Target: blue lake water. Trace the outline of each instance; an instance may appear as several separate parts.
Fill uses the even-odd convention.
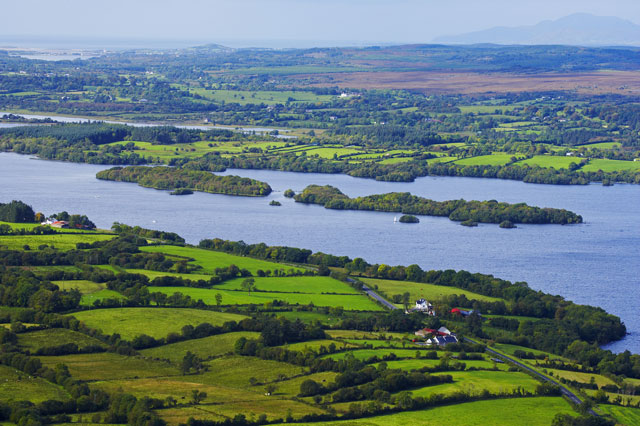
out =
[[[86,214],[100,227],[109,228],[114,221],[151,228],[176,232],[193,244],[204,238],[217,237],[251,243],[264,242],[270,245],[286,245],[353,257],[361,257],[371,263],[402,264],[418,264],[424,269],[462,269],[490,274],[514,281],[527,281],[532,288],[563,296],[578,303],[596,305],[622,318],[631,334],[625,339],[609,346],[614,351],[640,351],[640,185],[619,185],[604,187],[600,185],[570,186],[537,185],[505,180],[441,177],[423,177],[412,183],[389,183],[340,175],[310,174],[254,170],[230,170],[225,173],[249,177],[268,182],[275,191],[269,196],[260,198],[227,196],[199,193],[182,197],[171,196],[165,191],[142,188],[134,184],[95,180],[95,172],[109,167],[46,161],[9,153],[0,153],[0,203],[18,198],[32,205],[34,209],[49,214],[63,210]],[[518,229],[506,230],[487,224],[469,229],[445,218],[423,217],[418,225],[394,223],[394,213],[327,210],[319,206],[298,204],[282,195],[289,188],[299,191],[311,183],[334,185],[350,196],[403,191],[437,200],[458,199],[496,200],[510,202],[525,202],[531,205],[569,209],[583,216],[585,223],[580,225],[518,225]],[[281,201],[282,207],[268,206],[271,200]]]

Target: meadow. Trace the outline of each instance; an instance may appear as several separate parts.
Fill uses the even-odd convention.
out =
[[[0,247],[11,250],[22,250],[26,245],[32,250],[36,250],[41,246],[46,245],[50,247],[52,246],[59,250],[65,251],[69,250],[76,249],[77,243],[92,243],[98,241],[105,241],[114,238],[114,235],[94,234],[87,234],[73,233],[67,234],[57,233],[59,234],[41,235],[4,235],[0,240]]]
[[[466,158],[455,161],[454,164],[461,165],[483,165],[500,166],[505,165],[511,162],[512,157],[520,158],[524,157],[522,155],[514,154],[494,153],[490,155],[479,156]]]
[[[0,401],[8,402],[13,401],[30,401],[34,403],[42,402],[51,399],[66,401],[70,399],[70,395],[61,387],[51,383],[41,378],[30,376],[13,368],[2,365],[0,365]]]
[[[335,307],[342,306],[345,310],[368,311],[379,311],[383,309],[367,296],[359,294],[346,295],[336,294],[302,293],[270,292],[253,291],[249,294],[245,291],[226,290],[215,287],[207,289],[188,287],[159,287],[149,286],[149,292],[160,292],[169,295],[179,293],[190,296],[194,300],[201,300],[207,305],[217,305],[216,294],[222,295],[221,306],[230,305],[263,304],[279,300],[295,305],[309,305]]]
[[[80,348],[92,345],[106,347],[101,341],[81,333],[66,329],[60,328],[49,329],[33,331],[22,333],[18,335],[18,345],[33,352],[39,348],[55,346],[71,343],[75,343]]]
[[[527,374],[519,372],[493,371],[458,371],[442,373],[453,376],[453,383],[449,383],[417,389],[413,391],[415,396],[428,396],[434,394],[450,394],[459,391],[464,391],[474,395],[479,394],[485,389],[493,393],[508,392],[518,389],[523,389],[530,392],[534,392],[539,382]]]
[[[162,359],[167,359],[173,362],[178,362],[182,360],[187,351],[189,351],[204,359],[224,355],[229,353],[233,353],[234,345],[239,338],[244,337],[248,339],[255,339],[259,337],[259,333],[255,332],[233,332],[203,338],[190,340],[161,346],[140,351],[143,356],[148,357]]]
[[[119,333],[124,339],[131,339],[141,334],[145,334],[157,338],[165,337],[172,332],[179,333],[184,325],[196,325],[207,322],[213,325],[221,325],[225,322],[243,320],[244,316],[240,315],[192,309],[168,308],[113,308],[111,309],[101,309],[77,312],[72,314],[75,318],[85,323],[90,327],[98,329],[107,334]]]
[[[189,247],[162,245],[160,246],[153,246],[141,247],[141,251],[151,253],[163,253],[167,255],[191,259],[190,264],[196,265],[202,268],[201,272],[208,274],[213,274],[216,268],[224,268],[233,264],[242,269],[246,269],[256,276],[258,270],[288,270],[293,269],[300,272],[301,268],[294,266],[246,257],[232,255],[226,253]]]
[[[459,295],[464,295],[469,299],[473,299],[485,301],[497,301],[502,299],[482,295],[454,287],[433,285],[434,284],[389,280],[362,278],[361,280],[369,287],[374,289],[378,288],[391,297],[395,294],[402,294],[406,292],[410,292],[410,303],[412,306],[417,299],[424,298],[429,301],[433,301],[440,300],[447,296],[456,294]]]
[[[348,294],[362,294],[345,283],[329,277],[319,276],[295,276],[293,277],[254,277],[255,283],[255,291],[268,292],[302,293],[319,294],[325,293]],[[218,285],[214,286],[214,289],[234,290],[242,290],[243,277],[238,279],[230,280]]]
[[[412,424],[426,426],[499,426],[510,425],[549,426],[557,413],[574,414],[569,404],[560,397],[537,397],[535,398],[503,399],[472,402],[388,415],[371,417],[364,419],[329,422],[322,423],[327,426],[403,426]],[[299,426],[315,426],[315,423],[293,423]]]
[[[624,407],[613,405],[604,404],[600,404],[598,407],[599,411],[610,415],[615,418],[618,424],[625,426],[631,426],[640,424],[640,408]]]

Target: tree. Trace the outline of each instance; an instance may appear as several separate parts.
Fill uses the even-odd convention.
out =
[[[271,383],[270,383],[265,386],[265,391],[266,395],[270,396],[271,395],[277,390],[277,386],[275,384]]]
[[[409,292],[405,292],[402,296],[402,300],[404,307],[405,311],[407,311],[409,307],[410,298],[410,294]]]
[[[222,295],[220,293],[216,293],[215,298],[217,306],[220,306],[222,301]]]
[[[197,405],[201,402],[207,397],[207,393],[196,389],[195,388],[192,392],[192,398],[191,402],[195,405]]]
[[[241,288],[246,291],[247,291],[250,296],[251,291],[255,289],[255,281],[254,279],[250,277],[243,280],[241,284]]]

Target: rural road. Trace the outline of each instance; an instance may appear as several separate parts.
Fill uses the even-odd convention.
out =
[[[502,354],[486,346],[486,351],[528,371],[544,381],[549,382],[560,387],[561,393],[571,400],[574,404],[578,405],[582,404],[582,400],[572,392],[559,383],[545,376],[526,365],[512,358]],[[378,301],[391,310],[400,309],[382,297],[366,286],[363,286],[363,291],[370,297]],[[480,343],[466,337],[464,337],[464,340],[474,344],[480,344]],[[592,410],[589,410],[590,414],[596,416],[600,416]]]
[[[376,300],[381,303],[388,308],[392,310],[399,309],[399,308],[392,304],[369,288],[365,285],[363,285],[362,290],[370,297]]]

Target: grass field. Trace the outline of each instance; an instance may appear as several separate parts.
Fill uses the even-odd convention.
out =
[[[546,352],[542,351],[521,346],[499,343],[495,343],[491,347],[506,354],[513,356],[516,350],[521,350],[526,352],[530,352],[536,355],[544,355],[551,359],[563,359],[562,357]]]
[[[98,241],[103,241],[111,239],[115,237],[111,235],[93,234],[53,234],[49,235],[5,235],[0,237],[0,246],[10,250],[22,250],[26,244],[33,250],[37,250],[39,246],[43,245],[54,246],[56,249],[65,251],[77,248],[76,244],[81,242],[86,243],[92,243]]]
[[[521,388],[530,392],[534,392],[539,382],[528,375],[520,372],[492,371],[453,371],[455,372],[438,373],[452,375],[454,382],[418,389],[413,391],[414,396],[428,396],[432,394],[446,394],[453,393],[457,391],[463,391],[473,394],[480,394],[485,388],[493,393],[502,392],[510,392],[516,389]]]
[[[501,299],[491,297],[482,295],[453,287],[444,286],[440,286],[432,284],[420,283],[405,281],[401,281],[374,279],[363,278],[361,280],[374,289],[375,286],[386,293],[390,297],[395,294],[402,294],[405,292],[409,292],[411,296],[411,303],[421,298],[424,298],[430,301],[440,300],[447,296],[455,294],[464,295],[469,299],[473,299],[485,301],[497,301]]]
[[[455,161],[454,164],[461,165],[497,165],[501,166],[511,162],[511,158],[515,156],[520,158],[523,156],[516,154],[511,154],[495,153],[495,154],[473,157],[466,158]]]
[[[62,401],[66,401],[70,399],[70,395],[65,390],[60,387],[40,378],[32,377],[24,373],[7,366],[0,365],[0,401],[6,402],[27,400],[36,404],[50,399],[54,399]]]
[[[111,299],[125,299],[125,296],[115,291],[107,289],[103,289],[94,293],[88,294],[83,295],[81,299],[80,305],[85,306],[93,306],[93,304],[96,300]]]
[[[115,308],[111,309],[102,309],[78,312],[71,315],[91,327],[99,329],[106,334],[119,333],[124,339],[131,339],[140,334],[146,334],[155,338],[166,337],[169,332],[179,332],[184,325],[196,325],[207,322],[213,325],[221,325],[227,321],[238,321],[246,317],[239,315],[191,309],[163,308]]]
[[[433,366],[438,365],[440,361],[438,359],[434,360],[422,359],[403,359],[405,360],[386,361],[388,369],[400,369],[410,371],[419,369],[426,366]],[[488,360],[461,360],[467,367],[465,368],[494,369],[494,363]],[[499,370],[507,370],[508,366],[505,364],[496,363],[495,367]],[[457,360],[451,359],[451,363]]]
[[[180,374],[177,368],[164,362],[149,360],[138,357],[134,357],[119,355],[114,353],[106,352],[107,353],[84,354],[57,356],[43,356],[39,357],[43,365],[53,368],[58,364],[63,363],[69,367],[69,371],[75,380],[80,380],[91,381],[114,380],[155,377],[162,377]]]
[[[586,373],[563,370],[551,369],[547,369],[548,372],[552,372],[554,377],[559,377],[568,380],[576,381],[584,383],[590,383],[592,378],[599,387],[606,385],[615,384],[612,380],[604,376],[598,374]]]
[[[209,281],[212,277],[211,275],[199,274],[176,273],[168,272],[164,272],[141,269],[125,269],[126,272],[139,274],[147,276],[151,280],[152,280],[158,277],[170,276],[171,277],[177,277],[194,281],[202,280]]]
[[[588,172],[596,172],[599,170],[606,172],[624,171],[629,170],[635,171],[640,170],[640,161],[625,161],[621,160],[599,159],[591,159],[588,164],[584,166],[581,170]]]
[[[334,325],[340,322],[342,318],[317,312],[297,311],[287,311],[283,312],[277,311],[272,313],[279,317],[283,317],[293,321],[298,319],[305,323],[310,323],[314,321],[320,321],[328,325]]]
[[[228,353],[233,353],[235,343],[240,337],[251,338],[258,338],[260,334],[256,332],[234,332],[204,338],[185,341],[148,349],[140,351],[141,354],[148,357],[163,359],[168,359],[174,362],[180,362],[188,350],[204,359],[224,355]]]
[[[539,166],[544,168],[567,169],[571,163],[579,164],[582,158],[557,156],[543,155],[537,155],[531,158],[520,161],[515,165],[520,165]]]
[[[631,426],[640,425],[640,408],[624,407],[613,405],[602,404],[597,407],[602,411],[602,412],[611,416],[616,420],[617,424],[625,426]]]
[[[250,357],[234,356],[216,358],[206,363],[211,370],[200,375],[195,378],[191,376],[182,376],[175,379],[190,382],[195,380],[204,384],[217,385],[247,389],[255,389],[250,380],[253,376],[257,383],[269,383],[298,376],[305,372],[304,368],[286,363]]]
[[[56,346],[69,343],[76,343],[81,348],[91,345],[107,346],[100,341],[94,338],[81,333],[66,329],[55,328],[22,333],[18,334],[18,345],[33,352],[39,348],[44,347]]]
[[[295,276],[293,277],[255,277],[255,291],[268,292],[288,292],[316,294],[328,293],[351,294],[361,294],[356,290],[342,282],[329,277],[319,276]],[[241,285],[244,280],[243,278],[237,278],[212,287],[213,289],[236,290],[241,290]]]
[[[210,274],[217,268],[227,267],[233,264],[242,269],[246,269],[255,275],[258,270],[278,270],[282,269],[287,270],[291,269],[302,270],[301,268],[289,265],[255,259],[247,257],[236,256],[221,252],[207,250],[190,247],[184,247],[163,245],[165,246],[154,246],[142,247],[140,251],[156,253],[157,252],[169,255],[194,259],[191,263],[203,267],[202,272]]]
[[[190,92],[197,94],[207,99],[219,102],[246,104],[283,104],[287,102],[309,102],[313,103],[324,102],[328,102],[336,98],[336,96],[326,95],[317,95],[309,91],[253,91],[231,90],[210,90],[198,88],[191,88]]]
[[[258,292],[254,291],[249,294],[243,291],[225,290],[214,287],[213,289],[206,289],[187,287],[158,287],[150,286],[148,288],[150,292],[160,292],[169,295],[179,292],[190,297],[195,300],[200,300],[209,305],[216,305],[215,295],[219,293],[222,297],[221,305],[263,304],[277,300],[285,301],[291,304],[307,305],[312,303],[316,306],[321,306],[334,307],[341,306],[346,310],[379,311],[383,309],[365,295],[344,295],[322,294],[298,293]]]
[[[357,420],[350,420],[330,422],[324,422],[323,425],[330,426],[402,426],[409,425],[434,426],[549,426],[557,413],[575,414],[569,404],[560,397],[538,397],[534,398],[526,398],[491,400],[465,403],[417,411],[406,412]],[[298,423],[297,426],[314,426],[318,423]]]
[[[384,355],[394,354],[399,358],[415,358],[417,350],[422,354],[426,350],[416,347],[412,348],[402,349],[359,349],[327,355],[325,357],[334,359],[336,360],[345,358],[349,354],[353,355],[357,359],[362,360],[366,360],[374,356],[376,356],[381,359]],[[420,360],[424,362],[429,360]]]
[[[68,291],[73,289],[77,289],[80,293],[85,294],[90,294],[102,290],[106,288],[106,284],[102,283],[96,283],[92,281],[82,280],[73,280],[71,281],[51,281],[55,284],[62,290]]]

